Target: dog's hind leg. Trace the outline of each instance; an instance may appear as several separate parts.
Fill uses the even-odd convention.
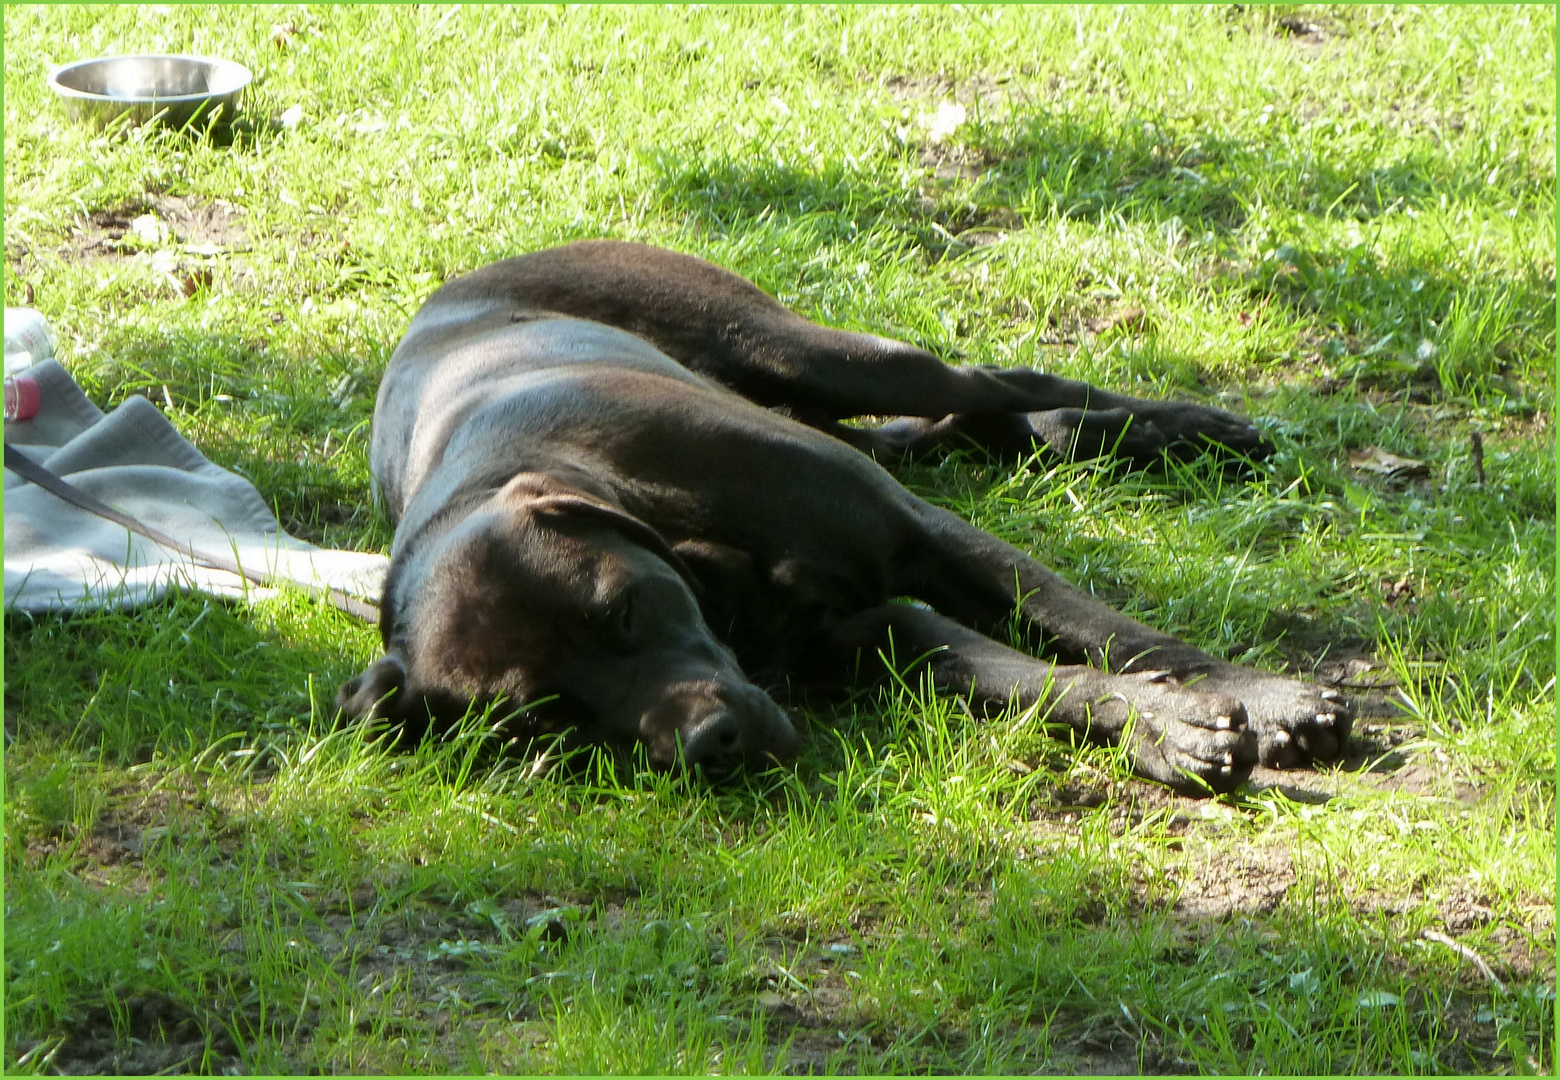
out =
[[[765,358],[749,372],[740,360],[727,362],[729,384],[762,403],[787,405],[798,419],[821,428],[882,459],[915,456],[950,445],[971,444],[1000,457],[1023,457],[1040,447],[1070,460],[1115,455],[1145,464],[1158,460],[1166,450],[1184,457],[1217,447],[1250,457],[1264,457],[1274,448],[1250,421],[1230,413],[1194,403],[1137,399],[1027,368],[1002,368],[988,365],[950,366],[923,349],[890,339],[820,327],[787,312],[768,319],[753,337],[752,356]],[[836,421],[857,416],[899,417],[877,428],[846,427]]]
[[[1054,665],[1006,647],[939,614],[904,604],[888,603],[835,623],[830,631],[836,648],[861,651],[868,670],[879,660],[904,678],[928,668],[938,690],[962,696],[986,711],[1010,706],[1037,707],[1044,721],[1065,724],[1087,738],[1110,745],[1128,742],[1137,773],[1190,793],[1227,792],[1248,777],[1258,752],[1241,703],[1231,696],[1184,687],[1162,671],[1115,675],[1087,666]]]
[[[1168,450],[1184,456],[1217,446],[1256,458],[1271,453],[1272,446],[1248,419],[1194,403],[1141,400],[1031,369],[975,365],[952,367],[924,350],[895,340],[820,327],[787,312],[769,320],[754,338],[753,355],[765,360],[754,368],[765,376],[751,383],[727,376],[731,385],[764,404],[784,404],[799,418],[880,456],[912,456],[946,444],[972,443],[1001,457],[1025,456],[1040,446],[1070,459],[1112,454],[1147,463]],[[878,428],[847,428],[834,421],[857,416],[900,417]]]
[[[913,417],[936,421],[951,415],[1023,414],[1040,440],[1060,450],[1060,443],[1089,443],[1092,429],[1111,426],[1110,418],[1075,420],[1057,410],[1074,410],[1080,415],[1124,410],[1141,433],[1151,424],[1168,443],[1199,448],[1212,441],[1244,454],[1259,455],[1271,448],[1247,420],[1224,411],[1190,403],[1145,401],[1030,369],[980,365],[950,366],[925,349],[878,335],[827,328],[793,313],[752,283],[703,259],[644,245],[614,241],[585,241],[495,263],[444,285],[428,303],[512,305],[517,317],[528,311],[589,319],[636,334],[687,367],[767,407],[787,407],[798,420],[817,426],[856,416]],[[1114,446],[1115,436],[1094,441]]]
[[[857,426],[834,422],[819,427],[884,463],[929,456],[955,449],[970,449],[1002,459],[1022,459],[1039,450],[1054,458],[1083,461],[1108,455],[1127,459],[1139,465],[1153,465],[1166,452],[1191,451],[1193,443],[1172,441],[1155,423],[1121,407],[1107,410],[1066,408],[1026,413],[962,413],[935,420],[905,416],[877,426]]]

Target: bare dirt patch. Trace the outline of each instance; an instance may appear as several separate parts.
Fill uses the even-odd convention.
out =
[[[198,1072],[219,1074],[238,1070],[240,1060],[235,1042],[226,1030],[203,1023],[193,1012],[164,994],[143,994],[123,1001],[119,1010],[120,1033],[110,1010],[102,1006],[91,1009],[62,1036],[49,1040],[50,1045],[19,1046],[19,1058],[33,1052],[61,1075],[148,1075]]]
[[[203,806],[192,788],[174,783],[158,788],[150,777],[143,784],[124,786],[108,794],[109,805],[99,810],[90,830],[83,832],[75,822],[67,822],[56,832],[29,836],[22,855],[27,866],[36,867],[62,851],[68,851],[74,866],[98,884],[104,883],[105,875],[127,870],[132,878],[140,872],[143,847],[168,833],[170,826],[187,820]],[[134,884],[129,878],[116,874],[113,879],[120,884]]]
[[[1287,846],[1243,845],[1234,849],[1227,843],[1206,846],[1186,860],[1185,867],[1169,874],[1172,882],[1180,886],[1180,893],[1171,910],[1174,915],[1198,921],[1222,921],[1233,917],[1270,913],[1280,904],[1297,881],[1291,852]]]
[[[942,73],[912,75],[890,75],[881,83],[895,101],[910,104],[938,101],[952,101],[972,109],[983,120],[999,119],[1006,114],[1013,95],[1013,76],[1005,74],[982,74],[955,81]]]
[[[94,211],[72,226],[67,244],[57,253],[69,261],[122,258],[136,254],[152,243],[172,241],[184,247],[189,254],[208,255],[245,248],[248,238],[239,208],[223,200],[205,200],[192,196],[168,195],[148,195],[134,202]]]
[[[247,274],[248,269],[242,261],[222,258],[251,250],[240,208],[221,199],[209,200],[193,196],[149,194],[117,206],[95,210],[75,220],[57,242],[6,238],[5,251],[6,260],[18,278],[38,272],[40,255],[81,266],[100,267],[124,265],[133,260],[149,261],[151,269],[162,275],[174,291],[187,297],[213,284],[219,261]],[[23,281],[22,300],[31,303],[32,283]]]
[[[1373,775],[1368,774],[1362,778],[1383,790],[1399,792],[1410,795],[1433,797],[1451,797],[1464,804],[1477,803],[1485,792],[1482,788],[1455,780],[1426,762],[1416,760],[1396,769],[1379,771]]]
[[[1291,42],[1304,52],[1317,50],[1336,38],[1346,36],[1340,23],[1321,14],[1286,14],[1274,20],[1272,26],[1274,36]]]

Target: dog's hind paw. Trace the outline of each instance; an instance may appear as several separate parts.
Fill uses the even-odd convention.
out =
[[[1223,410],[1189,403],[1164,403],[1146,417],[1162,430],[1171,441],[1172,450],[1178,454],[1195,455],[1207,450],[1221,448],[1249,458],[1260,459],[1271,455],[1276,448],[1250,420]]]

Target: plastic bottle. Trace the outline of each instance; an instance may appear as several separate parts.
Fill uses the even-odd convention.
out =
[[[52,329],[45,318],[35,309],[6,307],[4,311],[4,373],[10,376],[35,364],[55,356],[55,339]]]
[[[14,376],[8,375],[4,377],[4,418],[6,422],[32,420],[41,409],[41,394],[39,385],[36,380],[24,374]]]

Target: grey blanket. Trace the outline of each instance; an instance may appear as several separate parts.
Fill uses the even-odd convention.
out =
[[[6,424],[5,439],[32,459],[79,488],[145,524],[197,549],[232,558],[242,566],[377,601],[389,561],[383,555],[322,549],[289,536],[251,483],[205,459],[146,398],[132,396],[107,416],[93,405],[58,362],[46,361],[25,371],[41,385],[42,409],[33,420]],[[132,607],[155,599],[171,588],[190,588],[219,596],[252,598],[272,593],[231,572],[207,568],[70,504],[6,471],[4,510],[4,599],[6,608],[34,612]]]

